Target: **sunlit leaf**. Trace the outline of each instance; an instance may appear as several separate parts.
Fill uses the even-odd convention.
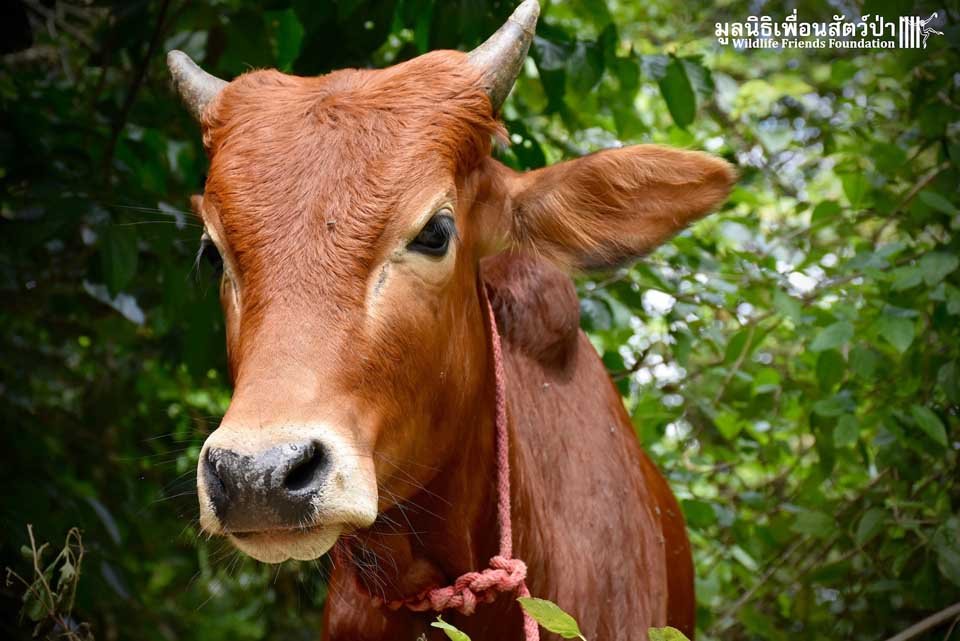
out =
[[[442,620],[442,619],[439,615],[436,621],[431,622],[431,627],[438,628],[444,631],[445,635],[452,641],[471,641],[469,636],[454,626]]]
[[[526,613],[536,620],[540,626],[566,639],[579,638],[585,640],[575,619],[549,600],[531,597],[521,597],[517,599]]]
[[[673,627],[667,626],[668,627],[656,628],[648,628],[648,635],[649,641],[689,641],[688,637],[679,630]]]

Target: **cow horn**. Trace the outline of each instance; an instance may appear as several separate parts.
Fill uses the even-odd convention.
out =
[[[533,38],[540,9],[538,0],[525,0],[516,9],[504,25],[486,41],[469,53],[469,60],[472,65],[482,70],[482,82],[493,106],[494,113],[498,111],[512,88],[519,74]]]
[[[204,71],[186,54],[178,50],[171,50],[167,55],[167,64],[173,79],[174,85],[184,103],[195,118],[199,121],[205,108],[228,83]]]

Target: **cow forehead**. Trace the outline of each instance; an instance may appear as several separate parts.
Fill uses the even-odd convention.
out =
[[[491,135],[500,131],[488,101],[459,52],[436,52],[384,70],[344,70],[316,78],[300,78],[273,71],[253,72],[240,77],[223,90],[204,122],[205,137],[212,156],[205,197],[216,210],[241,271],[278,269],[293,265],[302,272],[303,261],[310,261],[312,268],[361,273],[373,261],[379,238],[409,209],[410,198],[445,188],[450,179],[489,153]]]

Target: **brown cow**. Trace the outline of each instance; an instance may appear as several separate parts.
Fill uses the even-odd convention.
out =
[[[512,469],[514,555],[527,562],[529,590],[573,613],[590,641],[641,638],[649,625],[673,624],[691,634],[694,623],[692,560],[680,510],[665,481],[640,448],[620,397],[579,325],[578,302],[566,269],[611,268],[640,256],[723,201],[735,176],[727,163],[701,153],[644,145],[611,150],[521,174],[490,158],[491,138],[505,136],[497,115],[529,48],[539,8],[535,0],[526,0],[498,33],[471,54],[439,50],[383,70],[344,70],[306,79],[269,70],[248,72],[228,84],[203,72],[179,51],[167,58],[178,88],[201,125],[211,163],[204,196],[195,202],[205,224],[204,252],[222,263],[221,293],[234,395],[225,418],[203,445],[198,472],[201,525],[210,534],[226,536],[239,549],[264,562],[317,558],[338,544],[326,616],[326,638],[340,640],[441,638],[429,625],[436,615],[377,607],[375,598],[400,599],[449,582],[467,571],[482,569],[497,551],[495,436],[491,344],[480,289],[487,285],[503,340]],[[521,612],[511,596],[503,595],[469,617],[450,612],[445,617],[478,640],[521,638]]]

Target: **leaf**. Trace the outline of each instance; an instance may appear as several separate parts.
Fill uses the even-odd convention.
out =
[[[101,235],[101,247],[100,252],[104,281],[110,293],[115,296],[131,281],[136,271],[138,260],[137,237],[133,227],[111,224],[104,229]]]
[[[775,308],[780,314],[789,318],[795,323],[799,323],[802,320],[803,310],[801,302],[792,296],[781,290],[777,289],[773,295],[773,304]]]
[[[835,349],[845,344],[853,337],[854,329],[851,323],[844,321],[839,321],[827,327],[817,335],[810,345],[810,351],[818,352],[830,349]]]
[[[731,365],[743,356],[744,350],[753,346],[748,344],[754,330],[751,326],[739,331],[731,337],[726,347],[725,351],[724,364]]]
[[[923,278],[927,285],[932,286],[937,284],[957,269],[960,264],[960,259],[955,255],[939,252],[931,252],[923,256],[920,261],[918,266]]]
[[[816,370],[818,382],[822,391],[829,392],[838,383],[843,379],[846,369],[846,362],[837,350],[831,349],[821,352],[817,361]]]
[[[830,534],[835,528],[835,519],[829,515],[822,512],[806,510],[797,514],[792,529],[795,532],[819,538],[824,538]]]
[[[960,212],[956,206],[940,194],[929,189],[921,191],[918,195],[918,199],[925,204],[937,211],[950,215],[955,215]]]
[[[705,501],[690,499],[681,500],[681,507],[687,522],[690,527],[698,529],[703,529],[716,523],[717,519],[715,510],[711,504]]]
[[[924,274],[918,266],[913,265],[899,267],[891,271],[889,275],[891,282],[891,286],[894,291],[903,291],[918,286],[923,282]]]
[[[611,329],[613,322],[612,314],[610,309],[606,302],[597,298],[583,298],[580,302],[581,320],[584,328],[588,331],[606,331]]]
[[[811,216],[811,223],[814,224],[822,222],[827,223],[833,221],[841,212],[841,208],[836,202],[830,201],[824,201],[817,204],[814,209]]]
[[[696,108],[696,97],[684,67],[680,60],[673,58],[665,68],[663,77],[658,81],[661,92],[673,120],[677,126],[684,129],[693,122]]]
[[[715,87],[711,71],[703,65],[700,57],[690,58],[688,57],[681,60],[685,72],[698,102],[705,102],[711,100],[714,93]]]
[[[874,325],[877,333],[894,347],[901,353],[905,352],[910,346],[913,341],[914,335],[914,322],[908,319],[886,314],[878,318]]]
[[[946,431],[944,426],[939,417],[932,411],[928,408],[920,405],[913,405],[911,408],[911,414],[918,427],[933,440],[938,444],[944,447],[948,444]]]
[[[743,425],[736,413],[731,411],[724,411],[717,414],[714,420],[715,425],[724,438],[728,440],[733,440],[742,430]]]
[[[937,555],[937,565],[940,573],[955,585],[960,586],[960,519],[954,516],[946,520],[944,524],[940,526],[934,534],[932,542],[932,546]]]
[[[850,414],[846,414],[840,417],[834,430],[833,438],[835,447],[846,447],[855,444],[859,437],[859,426],[856,417]]]
[[[855,540],[858,546],[863,546],[870,540],[880,532],[886,515],[885,511],[879,508],[870,508],[864,513],[859,522],[855,535]]]
[[[687,636],[683,634],[680,630],[670,626],[658,628],[652,627],[648,629],[648,635],[649,641],[690,641]]]
[[[567,60],[566,67],[568,88],[576,93],[585,94],[591,91],[600,80],[604,69],[602,52],[595,44],[578,42],[573,53]]]
[[[876,376],[880,365],[881,359],[877,352],[867,347],[859,346],[852,351],[850,360],[852,369],[857,376],[868,381],[872,381]]]
[[[544,628],[566,639],[579,638],[585,640],[575,619],[565,612],[551,601],[532,597],[519,597],[518,601],[526,612]]]
[[[447,637],[452,641],[471,641],[470,637],[465,633],[461,631],[454,626],[442,620],[441,616],[438,616],[436,621],[431,622],[431,627],[437,628],[443,630]]]
[[[953,403],[960,403],[960,367],[956,361],[952,361],[943,365],[938,372],[937,383],[949,401]]]
[[[861,171],[853,173],[842,174],[840,177],[844,193],[851,207],[858,209],[862,207],[865,201],[870,185],[866,174]]]
[[[304,30],[294,10],[289,8],[285,10],[267,12],[266,14],[269,37],[275,55],[277,68],[283,71],[290,71],[300,53],[304,37]]]

